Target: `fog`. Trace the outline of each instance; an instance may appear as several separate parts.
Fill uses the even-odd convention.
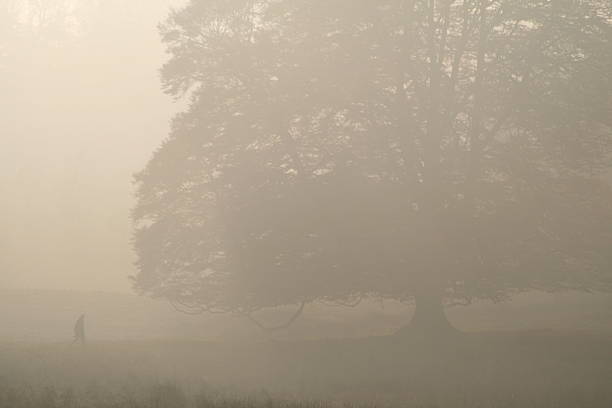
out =
[[[76,407],[265,408],[357,406],[449,407],[609,407],[612,402],[612,13],[610,1],[431,0],[0,0],[0,408]]]
[[[133,1],[75,2],[46,0],[29,10],[26,1],[2,1],[1,107],[0,126],[0,179],[1,196],[0,283],[3,287],[130,291],[128,277],[133,271],[133,257],[129,244],[131,233],[128,214],[133,203],[132,174],[140,169],[168,132],[169,121],[178,108],[160,89],[158,70],[165,59],[156,26],[167,13],[172,1]],[[49,15],[42,28],[33,15],[39,11]]]

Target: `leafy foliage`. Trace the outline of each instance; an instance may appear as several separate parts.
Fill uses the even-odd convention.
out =
[[[323,300],[349,303],[368,296],[407,300],[422,292],[436,292],[449,302],[468,302],[476,298],[500,299],[520,289],[611,289],[612,193],[602,177],[611,157],[612,30],[609,5],[599,1],[424,0],[356,0],[194,1],[172,14],[160,29],[171,58],[162,71],[165,91],[178,98],[188,95],[191,107],[175,119],[172,133],[137,178],[138,204],[134,211],[139,272],[134,283],[141,292],[170,299],[194,311],[251,313],[262,308]]]

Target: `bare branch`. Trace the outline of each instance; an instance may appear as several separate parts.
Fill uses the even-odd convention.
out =
[[[240,314],[248,319],[261,329],[269,332],[281,330],[285,329],[292,325],[303,313],[306,303],[306,301],[302,301],[299,307],[296,312],[292,315],[288,321],[280,325],[276,326],[268,326],[262,323],[253,317],[251,313],[246,312],[240,313]]]

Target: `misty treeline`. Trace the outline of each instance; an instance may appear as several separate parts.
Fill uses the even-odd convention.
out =
[[[442,307],[484,299],[501,300],[525,290],[612,290],[612,189],[605,179],[612,155],[612,5],[607,1],[533,0],[333,0],[194,0],[171,13],[160,29],[170,58],[162,70],[164,90],[177,98],[189,98],[189,108],[174,119],[171,133],[136,179],[138,203],[133,213],[139,273],[133,279],[139,292],[168,299],[187,312],[227,312],[250,316],[265,308],[294,305],[297,317],[307,304],[317,301],[351,306],[366,298],[417,301],[412,326],[428,331],[448,330]]]
[[[76,41],[80,35],[90,35],[101,29],[100,22],[108,29],[112,28],[112,22],[108,17],[111,12],[116,20],[121,20],[134,9],[115,0],[3,0],[0,4],[0,46],[2,50],[1,58],[3,67],[7,70],[23,62],[23,58],[34,56],[44,48],[49,52],[51,48],[58,48],[64,46],[71,41]]]

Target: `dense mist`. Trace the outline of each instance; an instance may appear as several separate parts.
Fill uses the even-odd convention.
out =
[[[130,287],[127,277],[133,272],[133,259],[129,245],[131,230],[128,220],[133,201],[132,174],[140,169],[168,132],[170,120],[176,109],[171,99],[160,92],[158,69],[165,59],[156,26],[168,12],[172,1],[77,1],[46,0],[41,2],[2,1],[0,13],[0,71],[1,75],[0,160],[1,229],[0,244],[1,286],[13,287],[129,291]],[[38,14],[44,15],[45,21],[38,21]]]
[[[603,0],[0,0],[0,408],[300,408],[367,407],[448,408],[489,407],[603,408],[612,406],[612,3]]]

